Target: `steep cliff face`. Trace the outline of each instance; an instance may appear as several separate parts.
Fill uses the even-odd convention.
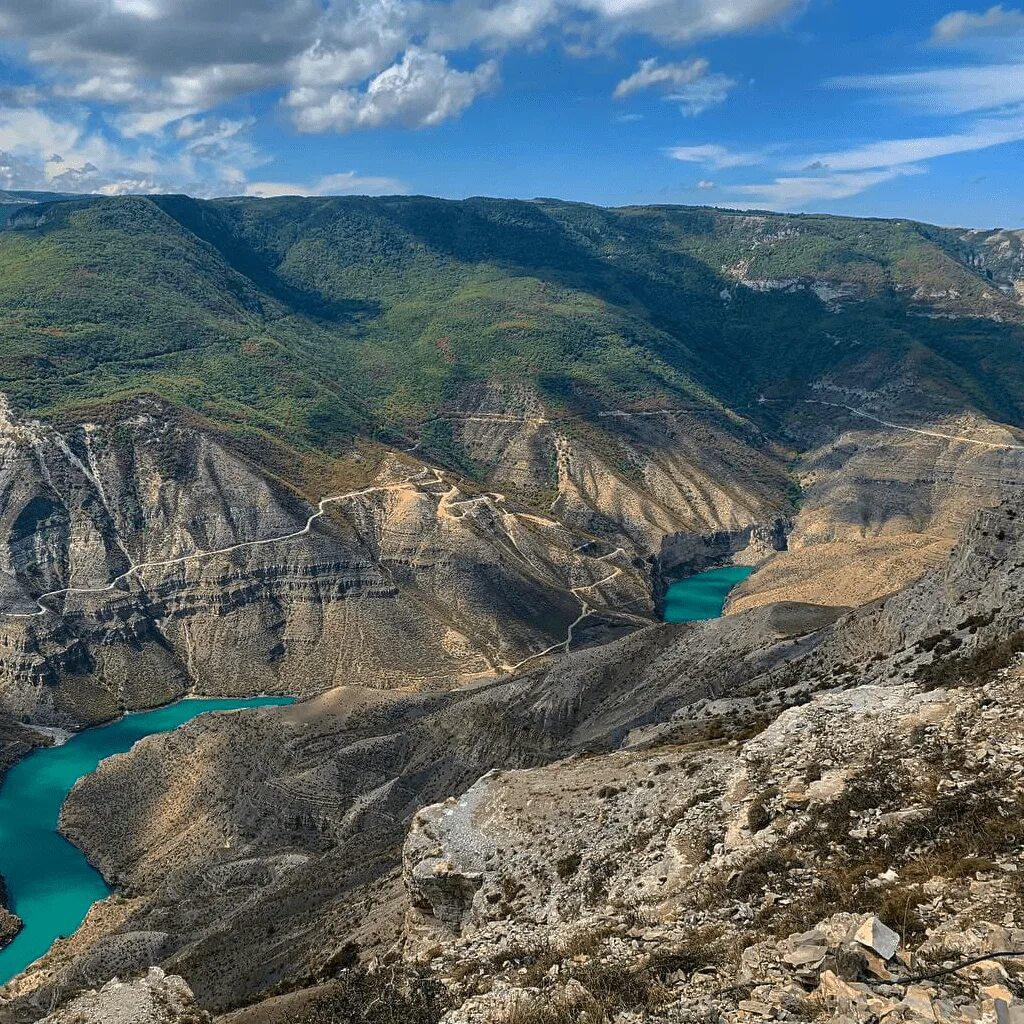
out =
[[[942,565],[963,529],[980,508],[991,508],[1024,492],[1024,438],[1021,433],[974,414],[908,421],[904,408],[891,399],[831,389],[817,402],[812,415],[831,417],[838,435],[828,443],[811,447],[796,463],[803,496],[783,553],[769,557],[752,580],[738,588],[729,604],[733,611],[781,600],[809,601],[852,607],[896,592],[931,568]],[[819,419],[812,429],[823,429]]]
[[[964,248],[963,258],[968,264],[981,269],[992,283],[996,287],[1019,303],[1024,301],[1024,231],[1009,229],[967,231],[961,235],[960,241]]]
[[[711,484],[720,467],[696,445],[673,452],[673,440],[637,432],[655,474],[659,450],[676,476],[665,475],[658,502],[643,501],[648,482],[610,464],[626,447],[602,456],[543,417],[520,415],[524,400],[504,395],[497,411],[470,404],[458,428],[473,436],[476,456],[492,464],[488,479],[509,491],[485,490],[406,454],[366,447],[347,461],[348,480],[318,504],[303,500],[213,438],[176,421],[164,408],[144,405],[108,425],[87,424],[64,432],[7,416],[0,425],[3,448],[0,527],[4,532],[0,626],[0,708],[41,723],[91,722],[192,692],[242,695],[264,692],[314,693],[344,682],[380,686],[428,686],[503,672],[571,638],[577,643],[649,620],[654,613],[649,562],[665,533],[730,525],[742,529],[770,516],[780,488],[753,475],[754,454],[722,483]],[[545,487],[551,495],[540,509],[536,498]]]

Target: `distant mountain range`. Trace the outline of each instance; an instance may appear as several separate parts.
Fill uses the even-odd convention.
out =
[[[12,215],[24,207],[36,204],[87,198],[79,194],[71,193],[60,193],[44,191],[16,190],[0,190],[0,226],[5,225]]]
[[[615,444],[605,412],[684,406],[732,423],[772,429],[795,418],[791,402],[825,380],[905,400],[905,382],[912,381],[915,407],[932,410],[967,406],[1006,421],[1024,419],[1024,383],[1020,361],[1024,248],[1020,233],[955,231],[910,222],[659,207],[610,210],[555,201],[441,200],[421,197],[195,200],[182,196],[53,199],[42,193],[7,193],[18,201],[0,238],[0,307],[6,328],[0,387],[24,414],[67,420],[86,419],[142,393],[192,415],[265,460],[272,451],[283,476],[293,478],[319,454],[347,451],[355,440],[409,446],[481,482],[495,473],[458,442],[443,414],[483,381],[527,386],[552,411]]]

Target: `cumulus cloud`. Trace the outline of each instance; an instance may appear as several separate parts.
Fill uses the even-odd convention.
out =
[[[33,85],[0,88],[0,111],[5,119],[22,109],[56,120],[65,165],[59,167],[31,146],[1,144],[8,179],[45,186],[61,180],[94,190],[175,188],[204,194],[243,189],[262,158],[249,140],[252,125],[244,118],[218,118],[218,107],[258,93],[281,96],[285,114],[302,132],[346,132],[390,126],[429,127],[457,117],[499,81],[499,64],[506,52],[555,44],[578,54],[597,52],[632,34],[670,45],[739,32],[774,22],[802,8],[807,0],[59,0],[4,0],[0,5],[0,46],[19,63],[18,74]],[[734,83],[697,61],[688,72],[684,64],[649,65],[624,93],[655,86],[691,115],[723,100]],[[657,80],[642,86],[643,73]]]
[[[287,98],[286,103],[295,109],[295,124],[303,132],[320,132],[331,129],[343,132],[392,124],[415,128],[440,124],[468,107],[479,94],[493,88],[497,79],[496,61],[487,61],[471,71],[461,71],[451,68],[443,55],[409,48],[402,59],[371,79],[365,89],[325,90],[312,86],[297,88]]]
[[[393,178],[383,177],[361,176],[352,171],[327,175],[314,183],[280,182],[267,181],[247,183],[245,190],[246,195],[264,198],[291,195],[318,196],[343,195],[383,195],[406,194],[409,190],[403,183]]]
[[[245,134],[255,125],[255,119],[250,117],[245,119],[211,118],[202,119],[188,118],[178,121],[173,134],[186,151],[199,158],[213,160],[243,160],[247,163],[255,163],[259,158]]]
[[[85,112],[58,116],[33,108],[0,110],[0,187],[100,193],[188,191],[199,196],[238,190],[248,170],[263,160],[244,139],[235,137],[245,128],[244,124],[201,122],[184,131],[184,138],[144,144],[112,139],[93,129]]]
[[[204,102],[213,102],[242,85],[232,69],[281,67],[292,56],[314,42],[322,7],[317,0],[138,0],[112,3],[107,0],[65,0],[59,5],[39,3],[34,0],[5,0],[0,18],[0,36],[24,43],[31,63],[78,83],[103,79],[133,82],[141,92],[179,78],[179,86],[197,83]]]
[[[0,109],[0,150],[16,158],[23,165],[27,163],[37,167],[42,180],[88,164],[109,166],[117,157],[116,149],[103,138],[87,131],[83,120],[55,118],[35,108]]]
[[[178,119],[200,113],[224,101],[267,88],[284,88],[295,120],[307,130],[343,130],[385,123],[433,123],[458,113],[494,81],[495,65],[487,58],[472,71],[454,71],[450,64],[466,64],[466,51],[499,51],[557,40],[586,50],[634,32],[673,43],[737,32],[771,22],[802,6],[803,0],[414,0],[65,0],[58,7],[35,0],[6,0],[0,13],[0,39],[17,42],[31,65],[45,73],[53,89],[66,97],[120,107],[125,112],[120,124],[126,133],[154,133]],[[669,77],[663,84],[680,89],[679,103],[694,111],[728,88],[727,80],[706,81],[700,90],[690,90],[691,80]],[[419,117],[409,112],[428,103],[424,95],[414,103],[409,96],[410,76],[427,92],[432,78],[440,95]],[[390,88],[401,94],[392,99],[384,95]]]
[[[978,13],[961,10],[950,12],[940,19],[933,27],[931,42],[936,45],[951,45],[966,46],[981,45],[986,48],[991,45],[1002,46],[1014,37],[1024,37],[1024,11],[1013,9],[1007,9],[1000,5],[994,5],[984,12]]]

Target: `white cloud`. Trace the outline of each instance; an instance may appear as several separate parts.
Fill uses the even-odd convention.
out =
[[[393,178],[360,176],[355,171],[350,171],[326,176],[312,184],[267,181],[259,182],[251,182],[246,185],[244,194],[264,198],[291,195],[320,196],[339,195],[382,195],[405,194],[409,191],[401,182]]]
[[[683,113],[689,116],[697,115],[712,106],[724,102],[736,83],[725,75],[709,73],[709,62],[701,57],[682,62],[661,64],[656,58],[641,60],[636,72],[619,82],[612,95],[620,100],[652,88],[668,91],[667,100],[678,103]]]
[[[728,192],[750,204],[784,210],[799,209],[816,202],[840,200],[852,197],[880,184],[905,176],[926,173],[925,162],[941,157],[1024,140],[1024,113],[1014,118],[982,119],[960,132],[941,135],[882,140],[842,150],[818,153],[796,161],[789,161],[786,169],[801,172],[781,175],[768,182],[730,186]]]
[[[668,95],[665,99],[678,103],[682,112],[688,116],[696,116],[708,109],[725,101],[736,84],[734,80],[720,74],[711,74],[695,81]]]
[[[815,155],[809,159],[812,164],[833,171],[854,171],[911,164],[948,155],[973,151],[1024,140],[1024,116],[1012,119],[1000,120],[982,120],[970,128],[959,133],[878,141],[858,147]]]
[[[1024,12],[996,5],[981,14],[962,10],[950,12],[939,20],[933,27],[931,42],[937,45],[981,46],[986,49],[992,44],[1001,46],[1014,36],[1024,36]]]
[[[777,178],[772,182],[735,187],[734,192],[779,208],[795,208],[806,202],[846,198],[896,177],[925,172],[928,160],[1024,141],[1024,63],[1021,59],[1020,39],[1024,31],[1024,14],[997,5],[980,14],[961,10],[949,13],[934,25],[930,42],[934,45],[971,47],[989,51],[990,56],[1012,56],[1010,60],[880,74],[840,77],[827,83],[835,88],[870,91],[878,102],[900,105],[916,112],[948,118],[968,114],[976,115],[955,130],[891,139],[881,139],[840,150],[816,153],[799,161],[791,161],[784,170],[805,172]]]
[[[92,128],[84,112],[55,116],[38,109],[0,109],[0,187],[101,193],[186,191],[201,196],[239,190],[248,170],[263,161],[242,135],[249,126],[246,122],[215,121],[197,122],[182,129],[181,139],[167,140],[156,146],[111,140]]]
[[[4,86],[0,85],[0,108],[24,107],[37,106],[43,101],[43,94],[36,86]]]
[[[287,98],[286,103],[295,109],[295,124],[303,132],[318,132],[332,130],[343,132],[392,124],[413,128],[436,125],[460,113],[480,94],[494,87],[497,80],[497,63],[489,60],[468,73],[451,68],[443,55],[410,48],[401,60],[374,77],[363,91],[353,89],[324,92],[312,86],[295,89]]]
[[[538,47],[555,40],[586,53],[630,33],[668,42],[682,42],[739,32],[774,22],[801,8],[807,0],[62,0],[59,5],[31,0],[4,0],[0,16],[0,37],[15,44],[58,95],[121,109],[120,128],[128,135],[156,134],[179,118],[198,114],[222,102],[271,87],[286,91],[294,118],[307,130],[346,130],[355,126],[386,124],[389,114],[397,124],[431,124],[458,113],[495,78],[495,66],[487,59],[471,72],[448,70],[436,104],[418,116],[410,113],[409,84],[397,81],[405,73],[433,74],[416,54],[463,65],[470,51]],[[698,91],[685,80],[664,83],[681,91],[677,102],[691,112],[718,100],[732,83],[711,79]],[[392,102],[384,92],[402,92],[403,102]]]
[[[344,132],[398,125],[416,129],[454,119],[499,82],[499,62],[506,51],[560,44],[567,52],[594,53],[631,34],[672,45],[766,26],[802,9],[807,0],[58,0],[0,0],[0,41],[30,85],[0,88],[0,150],[3,154],[3,181],[29,187],[72,187],[94,191],[190,191],[200,195],[241,192],[264,159],[251,142],[252,121],[218,116],[218,105],[275,89],[294,125],[304,132]],[[656,86],[690,115],[722,101],[735,84],[726,76],[710,73],[704,61],[665,63],[641,65],[622,95]],[[401,183],[351,174],[333,179],[336,190],[402,191]],[[292,183],[263,181],[252,187],[292,187]],[[330,187],[315,181],[307,190]]]
[[[571,0],[452,0],[448,3],[436,4],[430,9],[425,37],[427,45],[442,50],[456,50],[478,44],[496,50],[529,43],[557,25],[567,11],[577,7]]]
[[[716,183],[714,181],[706,179],[702,179],[697,182],[695,187],[699,190],[704,191],[712,190],[716,187]]]
[[[834,78],[830,84],[842,88],[876,91],[882,101],[898,100],[908,106],[931,113],[945,115],[994,110],[1024,102],[1024,62],[1001,64],[974,65],[888,74]]]
[[[318,0],[63,0],[57,5],[30,0],[5,0],[0,18],[0,35],[26,54],[27,63],[43,75],[57,94],[140,111],[187,107],[202,110],[220,101],[280,82],[290,58],[315,42],[324,7]]]
[[[779,20],[803,6],[802,0],[575,0],[561,6],[597,15],[598,25],[594,28],[599,32],[621,34],[629,32],[642,32],[670,42],[691,42],[697,39],[736,33]]]
[[[815,202],[840,200],[853,197],[874,186],[908,174],[921,173],[919,168],[902,167],[852,173],[778,177],[770,182],[731,186],[728,191],[732,195],[743,199],[730,205],[762,207],[777,210],[789,210],[802,209]]]
[[[104,75],[95,75],[86,79],[77,81],[65,86],[58,85],[53,91],[58,96],[86,101],[94,101],[117,104],[127,104],[143,98],[144,93],[138,84],[130,78]]]
[[[634,73],[618,83],[612,96],[617,99],[623,99],[636,93],[653,87],[670,88],[679,88],[689,84],[707,74],[710,65],[706,59],[698,58],[683,62],[661,64],[657,58],[641,60],[638,67]]]
[[[764,153],[754,152],[734,151],[718,144],[703,144],[694,146],[678,146],[665,150],[668,156],[677,161],[702,164],[719,170],[743,166],[750,166],[763,163],[765,158]]]
[[[82,120],[54,118],[35,108],[0,110],[0,151],[14,155],[21,163],[35,166],[41,181],[62,174],[81,169],[88,165],[110,165],[118,156],[116,149],[99,135],[88,133]]]

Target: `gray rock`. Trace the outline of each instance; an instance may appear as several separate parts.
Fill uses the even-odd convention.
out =
[[[857,929],[853,937],[855,941],[875,952],[885,960],[889,960],[896,952],[900,944],[899,935],[874,916],[870,916]]]

